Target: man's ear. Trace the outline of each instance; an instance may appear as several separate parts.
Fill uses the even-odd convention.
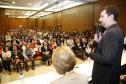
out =
[[[114,20],[114,16],[112,14],[108,16],[110,17],[110,18]]]

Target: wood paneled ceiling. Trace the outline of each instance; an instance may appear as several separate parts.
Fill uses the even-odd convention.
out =
[[[60,11],[66,9],[76,6],[81,5],[87,3],[98,1],[99,0],[0,0],[0,8],[5,8],[5,15],[7,15],[9,19],[10,18],[37,18],[51,13]]]

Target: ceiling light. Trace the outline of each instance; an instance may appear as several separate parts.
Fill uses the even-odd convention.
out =
[[[15,4],[17,2],[13,1],[12,0],[12,4]]]
[[[5,8],[12,9],[16,9],[29,10],[33,10],[31,11],[35,10],[36,11],[41,9],[36,8],[32,8],[24,7],[20,7],[8,6],[0,5],[0,8]]]
[[[5,15],[10,15],[10,13],[5,13]]]
[[[24,15],[29,16],[35,13],[37,11],[28,11],[27,13],[26,11]]]
[[[19,17],[15,17],[18,18],[27,18],[27,16],[17,16]]]
[[[29,17],[32,18],[39,18],[36,16],[31,16],[33,17]]]
[[[40,7],[38,8],[41,9],[42,9],[48,6],[50,4],[46,3]]]
[[[69,8],[83,4],[85,3],[80,2],[76,2],[68,0],[66,0],[62,2],[57,4],[56,5],[49,8],[44,11],[54,11],[55,12],[63,10]]]
[[[31,17],[39,17],[47,15],[53,13],[51,12],[41,12],[37,14]]]
[[[25,5],[31,6],[32,4],[33,3],[29,3]]]

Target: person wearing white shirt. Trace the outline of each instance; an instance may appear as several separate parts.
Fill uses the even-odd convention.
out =
[[[33,49],[26,47],[28,46],[23,45],[22,48],[23,52],[22,52],[24,59],[24,63],[26,71],[30,70],[29,69],[29,67],[27,62],[30,60],[32,64],[32,70],[35,70],[35,62],[34,58],[35,52]]]
[[[11,73],[10,63],[11,61],[11,52],[8,47],[9,46],[5,46],[3,49],[2,54],[3,61],[3,65],[5,70],[9,71],[9,76]]]

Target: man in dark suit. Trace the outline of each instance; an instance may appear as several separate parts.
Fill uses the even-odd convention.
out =
[[[118,16],[118,12],[116,7],[112,6],[107,6],[109,7],[105,7],[101,13],[100,18],[99,20],[102,26],[106,28],[106,30],[103,35],[101,39],[98,44],[96,51],[91,51],[93,50],[89,47],[86,48],[86,52],[90,55],[89,56],[93,61],[94,59],[94,64],[92,74],[92,84],[119,84],[120,76],[120,72],[121,60],[123,48],[123,35],[121,30],[120,27],[117,22]]]

